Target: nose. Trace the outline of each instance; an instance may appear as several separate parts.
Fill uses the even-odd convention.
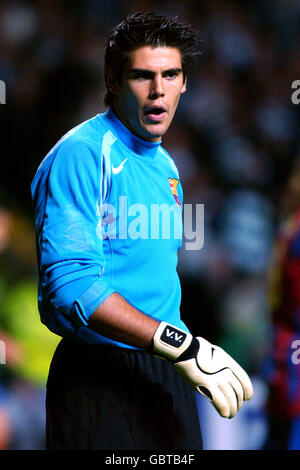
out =
[[[157,76],[152,80],[150,92],[150,97],[151,99],[155,99],[159,97],[164,96],[163,79],[161,76]]]

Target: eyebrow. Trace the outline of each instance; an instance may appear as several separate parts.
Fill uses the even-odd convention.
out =
[[[129,77],[133,77],[137,75],[143,75],[144,77],[153,78],[155,74],[156,73],[148,69],[136,68],[134,68],[128,71],[128,73]],[[164,75],[168,73],[174,73],[172,74],[180,73],[182,72],[182,68],[178,67],[173,67],[163,71],[162,74]]]

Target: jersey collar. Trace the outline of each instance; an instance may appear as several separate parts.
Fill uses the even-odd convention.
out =
[[[161,141],[153,143],[154,142],[147,141],[138,137],[131,132],[118,118],[111,108],[104,114],[116,130],[117,135],[122,141],[131,151],[140,156],[154,158],[161,143]]]

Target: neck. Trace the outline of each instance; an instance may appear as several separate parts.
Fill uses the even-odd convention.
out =
[[[161,142],[162,138],[162,136],[158,136],[150,138],[140,135],[134,130],[126,118],[126,117],[115,104],[111,104],[111,108],[114,113],[122,123],[125,127],[126,126],[129,131],[137,137],[144,140],[148,142],[155,143]]]

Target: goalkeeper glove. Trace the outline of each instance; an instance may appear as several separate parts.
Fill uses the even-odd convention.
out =
[[[153,353],[154,355],[172,362],[174,367],[184,378],[189,383],[199,392],[208,398],[222,417],[232,418],[242,406],[244,400],[250,400],[253,394],[253,389],[251,381],[247,374],[237,362],[221,348],[210,343],[202,337],[194,337],[190,334],[165,322],[161,322],[154,335],[153,340]]]

